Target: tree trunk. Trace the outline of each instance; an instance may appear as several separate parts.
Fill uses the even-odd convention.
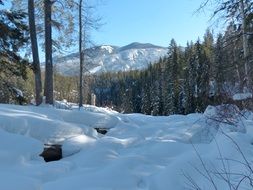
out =
[[[245,63],[244,61],[245,78],[244,80],[246,83],[247,89],[248,87],[251,91],[251,84],[249,74],[248,55],[249,57],[248,42],[248,37],[246,32],[247,32],[246,26],[246,22],[245,7],[244,0],[240,0],[240,12],[242,19],[242,28],[243,44],[244,59]]]
[[[42,90],[41,73],[39,57],[37,39],[37,37],[35,23],[34,4],[34,0],[28,0],[28,6],[29,24],[29,28],[31,43],[32,48],[33,64],[33,70],[35,78],[35,97],[36,105],[40,105],[42,102]]]
[[[81,0],[79,0],[79,48],[80,64],[80,70],[79,87],[79,108],[83,106],[83,58],[84,60],[83,51],[83,37],[82,33],[83,27],[82,8],[82,5],[83,1]]]
[[[52,27],[51,25],[52,3],[53,5],[52,0],[44,0],[44,4],[45,22],[45,77],[44,90],[44,94],[46,97],[46,103],[49,104],[53,104],[53,71],[52,52]]]

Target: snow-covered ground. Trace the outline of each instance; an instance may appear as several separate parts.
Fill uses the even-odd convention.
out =
[[[227,185],[226,180],[230,181],[232,185],[240,184],[238,189],[252,189],[250,182],[253,174],[251,170],[253,158],[253,113],[245,111],[243,115],[236,109],[230,110],[227,118],[221,117],[216,113],[219,108],[208,107],[204,114],[176,115],[165,117],[157,117],[134,114],[125,115],[103,108],[99,108],[92,106],[85,106],[80,110],[74,107],[70,110],[58,109],[51,107],[20,106],[0,104],[0,180],[0,190],[129,190],[171,190],[194,189],[215,189],[214,185],[220,190],[233,189]],[[45,163],[39,155],[42,151],[45,143],[53,143],[62,144],[64,158],[58,161]],[[92,128],[96,127],[109,128],[109,132],[105,135],[99,134]],[[191,188],[194,183],[197,188]],[[221,119],[224,123],[216,122]]]

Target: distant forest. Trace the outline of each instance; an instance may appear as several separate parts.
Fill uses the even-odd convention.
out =
[[[108,73],[97,76],[95,80],[90,84],[92,92],[97,95],[97,106],[111,106],[115,109],[126,113],[130,113],[134,112],[147,114],[158,115],[183,114],[198,112],[203,112],[208,105],[215,105],[223,103],[235,103],[231,97],[236,93],[249,91],[247,90],[244,72],[244,62],[241,38],[239,38],[240,34],[234,25],[229,25],[224,35],[219,34],[215,40],[212,33],[208,30],[205,35],[203,41],[189,42],[186,47],[179,47],[173,39],[172,39],[168,48],[168,53],[167,57],[161,58],[157,63],[151,64],[146,70],[114,73]],[[250,38],[249,48],[251,57],[248,58],[252,61],[252,42],[253,38]]]
[[[217,105],[223,103],[235,103],[232,99],[233,94],[240,92],[246,92],[249,90],[245,87],[244,64],[244,60],[240,35],[240,33],[234,25],[229,25],[224,35],[220,34],[215,38],[211,31],[207,30],[202,42],[199,38],[196,42],[189,42],[186,47],[181,47],[177,45],[176,41],[172,39],[168,48],[168,53],[166,57],[161,57],[159,61],[155,63],[150,63],[148,69],[125,72],[111,73],[107,73],[96,75],[86,75],[84,78],[84,103],[91,104],[91,94],[96,94],[96,106],[110,107],[120,112],[127,113],[141,113],[151,115],[160,115],[183,114],[198,112],[203,112],[208,105]],[[54,95],[56,100],[60,100],[65,99],[71,102],[78,102],[78,77],[64,76],[54,72]],[[32,78],[32,72],[28,69],[28,78],[26,82],[21,80],[17,82],[17,87],[25,93],[26,101],[29,102],[32,98],[34,82]],[[249,39],[249,48],[251,57],[248,59],[252,60],[253,37]],[[5,98],[4,100],[2,95],[2,102],[12,102],[16,100]]]
[[[224,103],[237,103],[233,101],[233,95],[237,93],[248,92],[249,90],[246,86],[244,71],[244,61],[241,38],[237,37],[241,34],[234,25],[229,25],[224,35],[220,34],[215,39],[211,31],[207,30],[202,42],[199,38],[196,42],[189,42],[186,47],[181,47],[177,45],[176,41],[172,39],[169,45],[167,57],[162,57],[157,63],[151,63],[147,69],[126,72],[108,73],[93,76],[89,75],[85,77],[85,87],[84,89],[85,103],[90,103],[90,97],[93,92],[96,96],[96,105],[110,107],[118,111],[126,113],[140,113],[152,115],[186,114],[197,112],[203,112],[208,105],[216,105]],[[76,102],[78,97],[77,90],[77,83],[75,77],[65,77],[58,74],[55,77],[56,91],[58,95],[57,99],[65,99]],[[253,37],[249,39],[250,60],[252,60]]]

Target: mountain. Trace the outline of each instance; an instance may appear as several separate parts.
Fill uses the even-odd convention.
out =
[[[147,43],[139,43],[135,42],[128,45],[122,47],[107,45],[98,46],[91,48],[85,50],[85,66],[88,71],[93,74],[96,74],[104,72],[113,72],[135,70],[139,70],[147,68],[149,64],[159,60],[160,58],[165,56],[167,52],[166,48]],[[74,53],[63,57],[55,57],[54,60],[56,70],[62,74],[67,75],[79,75],[79,53]]]

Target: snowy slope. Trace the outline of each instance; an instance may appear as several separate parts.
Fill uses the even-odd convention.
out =
[[[160,58],[165,56],[167,52],[167,48],[157,46],[150,44],[133,43],[123,47],[119,47],[107,45],[98,46],[93,48],[87,49],[85,52],[85,59],[86,67],[90,73],[113,72],[121,71],[138,70],[142,69],[147,68],[148,64],[159,60]],[[77,75],[79,70],[79,57],[78,52],[64,57],[54,59],[55,61],[56,69],[61,73],[67,75]]]
[[[214,189],[211,181],[206,178],[205,170],[215,173],[224,170],[229,171],[229,179],[236,184],[244,177],[237,174],[253,175],[249,168],[245,165],[245,161],[234,143],[222,133],[230,136],[237,142],[251,166],[253,159],[253,151],[252,147],[253,137],[253,113],[245,112],[243,118],[241,114],[236,115],[235,126],[219,123],[208,118],[216,116],[216,107],[209,107],[204,114],[176,115],[165,117],[156,117],[139,114],[131,114],[125,115],[107,109],[90,106],[85,106],[81,111],[72,106],[72,110],[62,110],[51,107],[36,107],[30,106],[26,107],[0,104],[0,165],[1,169],[0,174],[1,181],[0,189],[7,190],[84,190],[178,190],[191,189],[187,176],[191,178],[200,188],[209,190]],[[38,155],[42,151],[44,142],[56,142],[62,144],[64,158],[59,161],[45,163]],[[221,177],[215,177],[212,173],[214,185],[223,190],[230,189]],[[109,132],[104,136],[98,134],[92,128],[97,125],[110,128]],[[252,189],[248,180],[243,180],[238,189]],[[198,154],[205,164],[205,169],[200,161]],[[221,157],[225,159],[225,164],[221,161]]]

